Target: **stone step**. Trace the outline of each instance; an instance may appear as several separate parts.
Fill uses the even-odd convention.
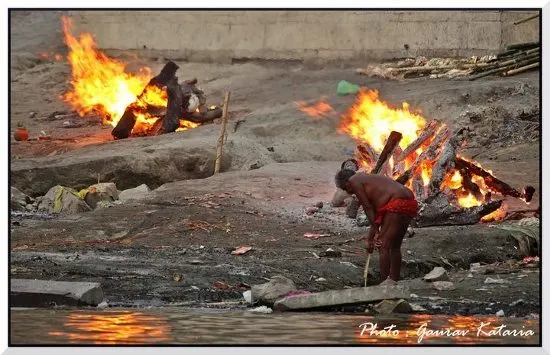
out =
[[[104,297],[103,291],[99,283],[85,282],[71,282],[29,279],[11,279],[10,296],[10,307],[46,307],[54,305],[63,305],[72,306],[87,305],[96,306],[101,303]]]
[[[278,311],[314,309],[327,307],[340,306],[347,306],[363,304],[389,299],[407,299],[410,295],[408,289],[400,285],[393,286],[377,286],[353,288],[340,290],[333,290],[310,294],[286,297],[275,302],[274,309]]]

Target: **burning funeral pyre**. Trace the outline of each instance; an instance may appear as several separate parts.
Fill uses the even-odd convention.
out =
[[[466,140],[469,132],[465,129],[454,129],[442,122],[425,120],[419,113],[410,111],[407,103],[403,103],[402,108],[392,108],[380,99],[377,90],[362,90],[358,95],[355,103],[341,118],[339,130],[355,139],[357,143],[355,157],[343,163],[342,168],[360,169],[373,174],[381,174],[392,178],[410,188],[421,205],[421,210],[415,221],[415,226],[452,225],[461,225],[492,221],[502,219],[506,213],[506,206],[503,202],[503,196],[511,196],[529,203],[536,189],[528,185],[521,192],[495,177],[492,172],[481,167],[478,163],[457,153]],[[331,110],[330,106],[323,101],[311,106],[299,105],[301,110],[311,116],[317,117]],[[355,198],[348,206],[347,215],[352,218],[356,217],[359,206]]]
[[[67,18],[62,18],[65,41],[69,50],[67,58],[71,66],[71,89],[61,98],[75,108],[81,116],[93,113],[101,116],[104,124],[108,124],[114,127],[112,134],[115,139],[126,138],[132,136],[153,135],[190,129],[221,116],[222,110],[216,106],[207,107],[204,92],[196,86],[197,79],[188,80],[180,84],[175,74],[179,67],[174,62],[168,62],[157,76],[153,77],[149,68],[141,68],[137,74],[127,73],[123,62],[110,58],[97,49],[93,37],[87,33],[82,34],[76,39],[71,33],[71,21]]]

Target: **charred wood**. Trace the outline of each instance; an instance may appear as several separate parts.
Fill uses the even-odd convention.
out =
[[[528,186],[525,188],[523,193],[514,188],[501,180],[493,176],[493,175],[482,168],[462,158],[457,157],[455,161],[455,166],[459,169],[466,169],[471,174],[479,176],[483,179],[487,187],[493,191],[501,194],[504,196],[510,196],[523,199],[527,202],[530,202],[535,191],[534,187]]]
[[[168,81],[173,78],[176,72],[180,68],[175,63],[170,61],[165,65],[161,71],[156,77],[152,78],[133,103],[128,106],[123,114],[123,115],[115,127],[112,131],[112,134],[115,139],[121,139],[129,137],[136,122],[135,111],[147,112],[147,108],[138,108],[137,104],[139,101],[150,87],[155,86],[162,88],[167,85]]]
[[[429,197],[423,203],[418,215],[413,221],[413,226],[418,227],[454,225],[469,225],[478,223],[482,217],[487,215],[498,209],[502,204],[502,200],[492,201],[475,207],[463,208],[452,206],[448,197],[443,192]]]
[[[439,124],[437,121],[430,121],[424,129],[416,139],[407,147],[402,152],[397,159],[397,161],[404,161],[407,157],[418,149],[422,144],[435,135],[437,128]],[[394,163],[396,162],[394,159]]]
[[[381,170],[384,165],[389,159],[393,153],[393,151],[397,145],[398,145],[402,138],[402,134],[396,131],[392,131],[389,136],[383,149],[379,156],[375,166],[370,173],[373,174],[378,174]]]

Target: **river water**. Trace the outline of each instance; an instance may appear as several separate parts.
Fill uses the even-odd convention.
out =
[[[409,344],[413,345],[434,344],[540,344],[539,320],[496,317],[414,315],[387,318],[352,314],[318,313],[284,313],[260,314],[244,311],[206,310],[190,310],[171,308],[153,309],[110,309],[106,310],[36,309],[11,309],[11,345],[34,344],[218,344],[238,345],[243,344],[312,344]]]

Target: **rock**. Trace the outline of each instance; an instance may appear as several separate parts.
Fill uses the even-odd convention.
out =
[[[410,306],[411,306],[413,312],[426,312],[427,310],[426,308],[422,307],[423,306],[416,304],[412,304],[411,302]]]
[[[384,300],[373,307],[373,312],[383,315],[387,315],[397,313],[412,313],[413,309],[409,303],[403,299],[397,300]]]
[[[316,207],[319,209],[323,208],[324,204],[322,201],[320,201],[316,203],[315,206]]]
[[[337,189],[334,194],[330,204],[331,204],[332,207],[343,207],[345,204],[345,200],[351,196],[345,191],[341,189]]]
[[[125,202],[133,200],[141,200],[145,199],[150,192],[151,191],[147,185],[143,184],[134,188],[125,190],[119,193],[118,198],[120,201]]]
[[[96,308],[103,309],[108,308],[108,303],[104,301],[102,302],[96,306],[98,307]]]
[[[118,191],[115,184],[110,182],[111,183],[101,183],[95,184],[91,186],[87,189],[88,191],[85,197],[85,201],[91,208],[95,209],[100,201],[112,202],[118,199]]]
[[[343,254],[339,251],[336,251],[330,248],[326,249],[328,250],[319,253],[319,256],[322,257],[341,257],[342,255]]]
[[[489,277],[487,277],[484,282],[486,284],[505,284],[510,283],[510,281],[503,279],[499,279],[501,278],[496,279]]]
[[[314,214],[319,211],[319,208],[315,207],[309,207],[307,208],[306,208],[305,212],[307,215],[311,215]]]
[[[265,306],[262,306],[258,307],[248,310],[249,312],[260,313],[269,314],[273,312],[274,311],[270,308]]]
[[[257,285],[253,285],[251,289],[251,295],[253,300],[261,304],[268,305],[273,305],[276,300],[292,291],[296,291],[297,290],[296,286],[293,281],[281,275],[277,275],[272,277],[268,283]]]
[[[481,264],[479,263],[471,263],[470,266],[470,272],[473,273],[480,273],[481,269]]]
[[[454,290],[455,288],[454,284],[452,282],[448,281],[436,281],[432,283],[432,287],[437,290],[441,291],[445,291]]]
[[[346,200],[346,216],[349,218],[355,219],[357,217],[358,213],[360,207],[358,199],[354,196],[352,196],[352,197]]]
[[[498,310],[500,311],[496,312],[496,316],[500,317],[504,317],[505,315],[505,314],[503,310]]]
[[[32,203],[31,198],[16,188],[12,186],[10,189],[10,209],[14,210],[23,211],[25,210],[27,204]]]
[[[250,290],[246,290],[248,291],[243,292],[243,297],[248,304],[252,304],[253,303],[252,299],[252,295]]]
[[[34,118],[35,117],[37,113],[35,112],[31,112],[33,111],[29,112],[29,118]]]
[[[471,273],[470,273],[466,276],[469,278],[473,278],[473,274]]]
[[[394,286],[398,284],[397,282],[389,278],[387,278],[387,279],[380,283],[379,286]]]
[[[29,211],[33,211],[35,207],[34,208],[33,204],[27,204],[25,207],[26,210]]]
[[[103,301],[104,293],[99,283],[83,282],[70,282],[27,279],[11,279],[10,296],[10,307],[41,307],[53,305],[65,305],[69,306],[88,305],[97,306]]]
[[[326,282],[326,279],[321,277],[314,280],[317,282]]]
[[[49,190],[46,195],[42,199],[38,207],[40,211],[45,211],[56,214],[70,214],[89,211],[91,210],[90,206],[79,196],[77,192],[72,189],[58,185]]]
[[[333,290],[297,296],[286,297],[275,302],[274,306],[274,310],[297,310],[314,309],[337,306],[347,306],[364,304],[389,299],[407,299],[409,296],[409,290],[402,286],[398,285],[394,286],[378,286],[351,288],[340,290]]]
[[[95,209],[103,209],[112,207],[116,205],[115,200],[115,202],[103,201],[99,201],[96,206]]]
[[[449,277],[446,270],[442,267],[435,267],[432,271],[425,275],[423,279],[426,281],[430,282],[439,281],[448,281]]]
[[[526,302],[522,299],[519,299],[515,301],[511,303],[510,302],[510,306],[514,307],[520,305],[522,305]]]

